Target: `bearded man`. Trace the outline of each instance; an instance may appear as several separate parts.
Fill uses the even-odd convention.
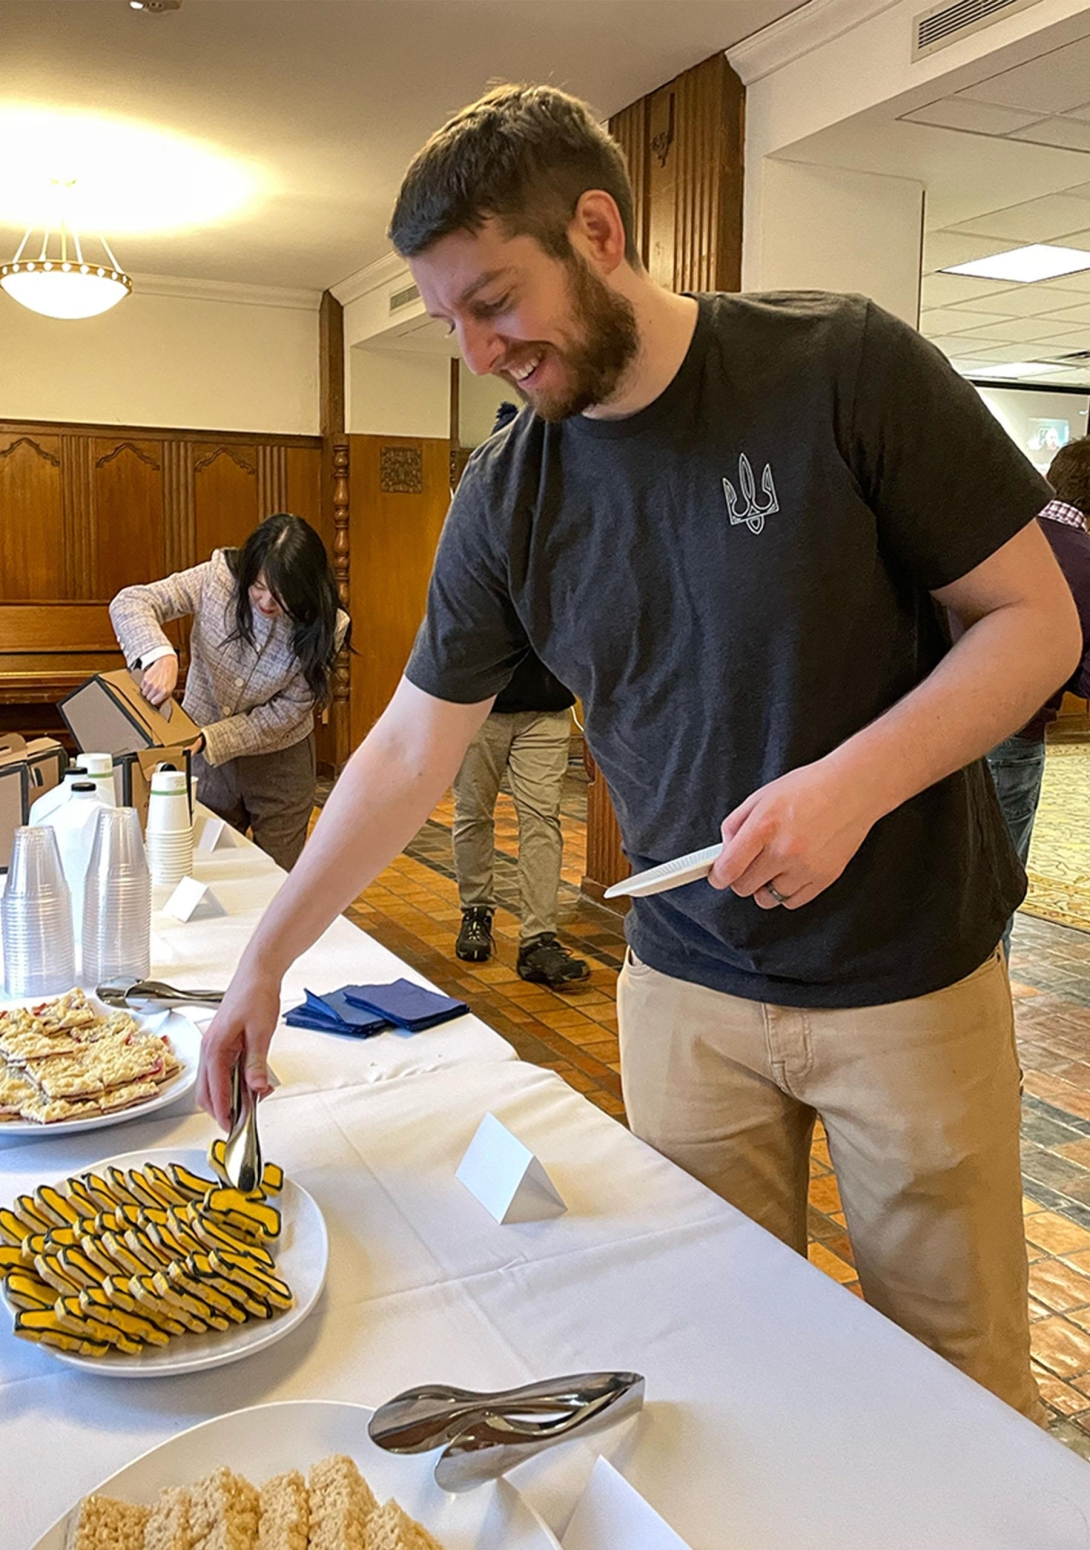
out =
[[[225,1123],[230,1067],[241,1058],[252,1090],[267,1091],[266,1056],[286,967],[411,838],[451,780],[495,696],[529,648],[584,702],[588,743],[611,788],[629,860],[639,869],[724,839],[709,880],[636,901],[618,993],[625,1102],[633,1131],[804,1254],[809,1143],[817,1114],[823,1117],[866,1299],[1027,1415],[1039,1414],[1030,1368],[1018,1150],[1019,1076],[1000,933],[1025,884],[980,756],[1021,724],[1075,668],[1081,640],[1073,601],[1035,519],[1049,492],[976,395],[914,331],[862,298],[812,294],[676,296],[653,282],[640,261],[624,157],[584,104],[551,87],[509,86],[491,92],[432,136],[408,169],[390,227],[431,315],[447,321],[471,370],[500,376],[531,408],[471,458],[441,537],[424,620],[401,686],[340,780],[303,856],[257,930],[205,1042],[200,1097]],[[951,647],[946,612],[962,631]]]

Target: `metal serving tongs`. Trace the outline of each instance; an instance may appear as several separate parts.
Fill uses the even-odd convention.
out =
[[[198,1004],[218,1006],[222,1001],[226,992],[220,991],[179,989],[159,981],[134,979],[130,977],[122,977],[108,981],[96,988],[96,996],[106,1004],[118,1008],[139,1005],[180,1006]]]
[[[257,1102],[242,1073],[240,1066],[236,1064],[231,1071],[231,1128],[225,1142],[223,1164],[226,1175],[235,1188],[246,1195],[256,1189],[263,1172],[262,1158],[257,1125]]]
[[[505,1391],[481,1393],[439,1384],[404,1391],[375,1411],[367,1428],[372,1441],[387,1451],[400,1454],[419,1453],[445,1446],[434,1470],[436,1483],[446,1492],[461,1493],[502,1475],[522,1461],[577,1434],[591,1434],[636,1413],[643,1405],[645,1379],[634,1372],[595,1372],[565,1376]]]

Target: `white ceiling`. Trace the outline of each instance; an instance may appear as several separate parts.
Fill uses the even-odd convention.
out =
[[[1090,363],[1063,362],[1064,356],[1090,348],[1090,271],[1032,284],[1013,284],[941,273],[944,268],[1031,243],[1052,243],[1090,251],[1090,35],[1037,57],[1001,72],[983,62],[976,82],[925,104],[887,104],[790,148],[791,158],[918,179],[926,187],[921,328],[968,376],[1029,362],[1041,364],[1018,379],[1059,385],[1090,384]]]
[[[321,290],[335,284],[386,252],[385,226],[405,164],[430,131],[497,79],[552,81],[584,97],[605,117],[713,53],[727,48],[797,6],[790,0],[184,0],[179,13],[134,13],[124,0],[0,0],[0,111],[11,103],[134,120],[184,136],[258,169],[266,188],[251,209],[169,234],[115,234],[116,257],[130,272]],[[9,209],[0,208],[0,252],[13,251],[23,232]],[[116,166],[115,176],[156,180],[152,171]]]

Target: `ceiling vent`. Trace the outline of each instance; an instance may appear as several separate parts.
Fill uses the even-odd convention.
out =
[[[1039,0],[953,0],[946,3],[935,5],[914,17],[912,59],[916,61],[929,56],[939,50],[1010,15],[1036,4]]]
[[[420,291],[416,285],[412,284],[391,295],[389,299],[389,313],[392,314],[420,298]]]
[[[1066,354],[1057,356],[1050,358],[1055,362],[1066,362],[1079,363],[1090,362],[1090,349],[1086,349]]]

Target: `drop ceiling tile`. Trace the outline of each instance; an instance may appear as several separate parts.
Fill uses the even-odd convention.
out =
[[[940,100],[902,116],[902,121],[996,136],[1002,136],[1035,123],[1042,117],[1039,113],[996,106],[955,96]]]
[[[1002,241],[1024,244],[1055,242],[1084,228],[1086,223],[1086,201],[1065,195],[1058,194],[1043,196],[982,215],[948,229],[958,234],[992,237]]]
[[[1007,297],[1020,292],[1024,287],[1004,282],[954,274],[935,273],[924,275],[921,288],[921,301],[924,308],[939,308],[990,297],[998,307],[1000,297],[1004,297],[1004,310],[1008,306]]]
[[[1090,123],[1067,117],[1052,117],[1013,132],[1006,137],[1015,140],[1080,151],[1090,151]]]
[[[1084,324],[1090,324],[1090,302],[1070,308],[1066,308],[1061,311],[1051,311],[1045,315],[1048,320],[1072,326]]]
[[[923,247],[923,272],[927,274],[999,252],[1006,252],[1020,245],[1017,241],[1006,242],[967,234],[946,228],[925,232]]]
[[[1044,285],[1041,281],[1019,285],[1008,292],[951,303],[954,310],[968,314],[975,312],[1001,312],[1008,317],[1031,317],[1046,313],[1051,314],[1067,307],[1080,305],[1075,294]],[[943,276],[934,278],[962,278],[955,276]]]
[[[1068,110],[1066,116],[1076,120],[1090,120],[1090,101],[1079,107]],[[1090,198],[1090,195],[1085,196]]]
[[[1084,199],[1090,200],[1090,182],[1071,187],[1061,191],[1071,197],[1080,197]],[[1090,107],[1085,111],[1090,114]]]
[[[988,352],[987,361],[989,366],[1000,364],[1016,364],[1027,360],[1034,361],[1052,355],[1055,351],[1042,349],[1026,343],[1019,344],[1015,343],[1000,347]]]
[[[1068,275],[1053,278],[1048,281],[1049,288],[1058,292],[1063,292],[1076,298],[1078,293],[1086,294],[1090,292],[1090,270],[1074,272]]]
[[[1090,78],[1090,39],[1084,38],[1001,73],[963,91],[959,95],[973,100],[1050,114],[1061,114],[1086,102],[1087,82]]]
[[[958,308],[925,309],[921,314],[920,330],[929,334],[954,334],[972,331],[979,332],[993,324],[1011,320],[1009,315],[999,312],[971,312]]]
[[[928,340],[948,356],[964,357],[970,355],[974,358],[985,359],[995,349],[1002,348],[999,342],[967,336],[937,336],[925,335]]]
[[[1018,318],[990,324],[986,331],[988,337],[1000,341],[1005,340],[1013,342],[1043,342],[1062,338],[1078,330],[1078,322],[1067,323],[1045,318]]]

